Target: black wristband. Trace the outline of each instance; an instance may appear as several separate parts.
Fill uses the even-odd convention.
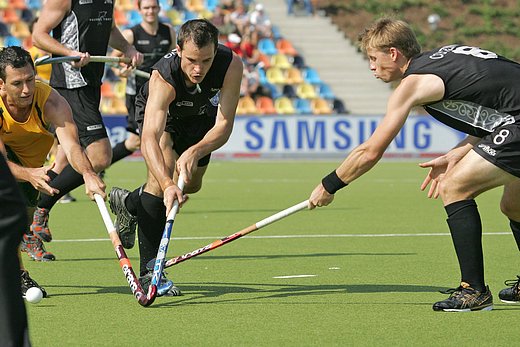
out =
[[[336,169],[322,179],[322,184],[326,191],[330,194],[335,194],[335,192],[344,187],[348,185],[348,183],[343,182],[338,176],[336,173]]]

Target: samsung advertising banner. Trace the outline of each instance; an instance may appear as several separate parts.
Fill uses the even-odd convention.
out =
[[[352,115],[332,116],[237,116],[235,122],[234,129],[228,143],[214,153],[212,158],[231,159],[245,158],[290,159],[333,159],[342,158],[355,147],[369,138],[381,120],[383,116],[356,116]],[[435,157],[447,152],[466,136],[440,123],[430,116],[410,116],[402,129],[386,151],[385,158],[422,158]],[[125,126],[126,122],[124,117],[108,116],[105,119],[112,144],[122,141],[126,135]]]

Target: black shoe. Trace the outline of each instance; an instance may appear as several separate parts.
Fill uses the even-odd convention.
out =
[[[510,287],[504,289],[499,292],[499,297],[502,302],[507,303],[519,303],[520,301],[520,276],[517,275],[517,279],[515,280],[507,280],[503,283],[508,286]]]
[[[164,271],[161,279],[160,284],[157,289],[157,296],[181,296],[182,294],[179,288],[176,287],[171,280],[168,280]],[[139,278],[139,281],[144,291],[147,293],[152,280],[153,272],[151,271],[144,275]]]
[[[491,292],[487,286],[485,292],[478,291],[470,287],[468,283],[462,282],[458,288],[448,290],[444,293],[451,294],[449,298],[442,301],[436,302],[433,306],[433,311],[460,312],[465,312],[481,310],[488,311],[493,309],[493,300]]]
[[[40,286],[37,282],[30,277],[28,271],[24,270],[21,270],[21,286],[23,298],[25,298],[26,293],[28,289],[32,287],[36,287],[40,289],[43,294],[44,299],[48,296],[47,293],[44,288]]]
[[[124,248],[129,249],[133,248],[135,243],[136,230],[137,226],[137,218],[130,213],[126,207],[124,202],[130,193],[128,190],[116,187],[113,187],[110,192],[109,197],[109,204],[112,211],[116,216],[115,227],[119,235],[122,244]]]

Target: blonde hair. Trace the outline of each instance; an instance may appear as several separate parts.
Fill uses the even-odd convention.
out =
[[[381,18],[366,28],[358,35],[358,42],[361,50],[366,53],[367,49],[372,48],[381,51],[386,51],[392,47],[396,48],[408,59],[420,53],[421,48],[411,27],[405,21],[388,18]]]

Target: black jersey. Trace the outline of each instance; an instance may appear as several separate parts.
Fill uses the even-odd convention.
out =
[[[482,137],[489,133],[502,124],[514,121],[514,116],[520,115],[520,88],[518,84],[520,77],[520,64],[507,59],[492,52],[473,47],[460,45],[450,45],[437,49],[422,53],[412,58],[404,77],[414,74],[434,74],[443,80],[445,87],[445,95],[441,101],[424,106],[427,112],[443,123],[458,130],[477,137]]]
[[[144,54],[144,62],[139,67],[140,70],[150,73],[153,65],[170,51],[170,48],[174,39],[171,35],[170,31],[170,27],[160,22],[156,35],[151,35],[146,32],[140,24],[134,26],[130,28],[133,34],[133,42],[136,50]],[[131,75],[127,81],[127,94],[135,95],[136,93],[147,80],[147,78]]]
[[[82,52],[88,52],[91,56],[98,55],[106,55],[113,21],[113,0],[102,1],[94,0],[71,0],[71,10],[60,23],[59,25],[52,30],[53,38],[70,49]],[[72,89],[82,87],[87,85],[96,87],[100,86],[104,71],[104,63],[90,63],[79,69],[74,68],[67,63],[53,65],[50,83],[53,87]]]
[[[199,84],[200,92],[188,89],[185,83],[185,78],[180,66],[180,58],[175,50],[169,53],[157,62],[151,69],[156,70],[161,74],[162,78],[174,87],[176,94],[175,98],[169,107],[167,124],[174,119],[185,119],[189,118],[194,119],[198,116],[205,116],[216,117],[219,100],[220,89],[222,87],[225,75],[232,60],[232,51],[226,46],[219,44],[216,55],[211,67],[205,77],[203,81]],[[145,104],[149,94],[149,84],[147,81],[136,96],[136,107],[141,106]],[[136,114],[136,121],[141,121],[144,116],[144,112]]]

